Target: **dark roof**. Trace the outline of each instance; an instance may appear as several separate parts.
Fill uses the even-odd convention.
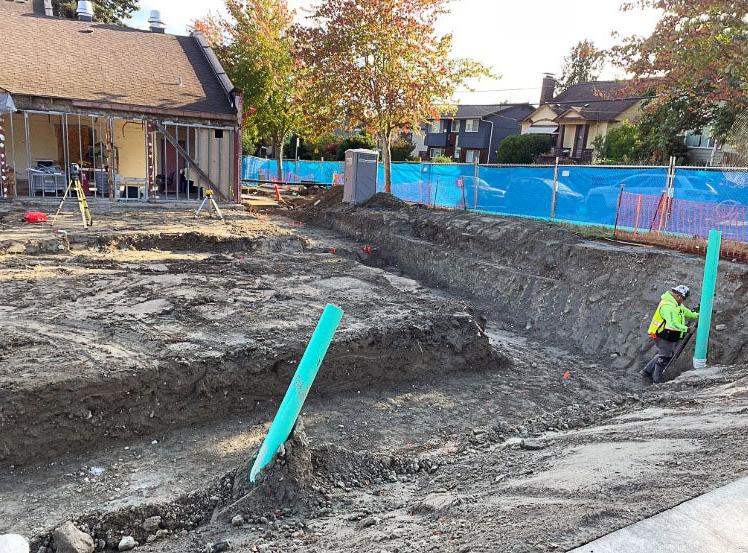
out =
[[[596,81],[576,84],[554,97],[551,107],[559,115],[571,108],[578,108],[582,116],[587,120],[598,121],[612,120],[644,98],[639,96],[635,97],[623,94],[627,83],[622,81]]]
[[[29,13],[28,5],[0,0],[0,35],[4,39],[0,57],[0,86],[13,94],[136,106],[157,110],[173,110],[225,115],[236,113],[227,92],[206,58],[202,47],[195,38],[154,33],[117,26],[40,16]]]
[[[462,119],[481,118],[515,107],[522,106],[526,106],[531,108],[530,104],[526,104],[502,104],[480,105],[459,105],[457,112],[453,117],[455,119]]]

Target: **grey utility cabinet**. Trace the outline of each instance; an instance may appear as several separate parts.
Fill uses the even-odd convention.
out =
[[[376,194],[377,184],[378,159],[379,155],[377,151],[362,149],[353,149],[346,151],[345,160],[344,203],[361,204]]]

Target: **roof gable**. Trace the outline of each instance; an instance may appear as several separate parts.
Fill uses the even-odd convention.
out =
[[[561,110],[555,109],[551,104],[543,104],[537,108],[522,120],[526,122],[532,123],[543,120],[544,121],[553,121],[561,112]]]
[[[39,16],[12,9],[3,9],[0,19],[0,35],[4,40],[3,53],[0,57],[0,86],[13,94],[136,106],[145,108],[228,115],[235,112],[228,94],[206,57],[200,44],[192,37],[153,33],[118,26]],[[1,5],[11,2],[0,0]]]
[[[565,91],[555,96],[552,102],[553,108],[559,116],[566,116],[565,112],[575,106],[579,115],[588,120],[596,121],[600,120],[605,121],[615,120],[622,113],[638,103],[642,102],[645,98],[638,96],[630,96],[623,94],[626,86],[626,81],[596,81],[575,84],[571,86]]]

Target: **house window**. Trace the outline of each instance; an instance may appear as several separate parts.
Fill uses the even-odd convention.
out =
[[[430,158],[441,157],[443,157],[445,153],[445,150],[441,148],[432,148],[430,151]]]
[[[467,119],[469,120],[465,120],[465,132],[477,132],[479,131],[480,119]]]
[[[465,161],[467,163],[475,163],[480,161],[480,151],[478,150],[466,150]]]
[[[440,120],[436,120],[431,122],[430,128],[429,132],[434,133],[441,133],[442,131],[442,121]]]
[[[454,154],[454,159],[460,159],[462,149],[459,147],[455,147]]]
[[[454,123],[453,132],[458,133],[461,131],[461,125],[462,121],[460,120],[454,120]]]

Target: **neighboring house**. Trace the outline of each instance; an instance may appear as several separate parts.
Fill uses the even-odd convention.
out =
[[[414,149],[412,155],[424,159],[428,156],[428,150],[425,144],[425,129],[423,128],[419,131],[414,131],[409,133],[411,141],[414,143]]]
[[[714,137],[710,126],[699,130],[686,132],[684,138],[687,154],[688,162],[695,165],[718,166],[729,166],[739,165],[741,161],[736,147],[730,144],[724,144],[718,143]]]
[[[208,187],[225,199],[238,199],[240,176],[242,96],[233,86],[201,33],[184,36],[167,35],[158,12],[152,12],[149,31],[91,22],[90,2],[78,2],[78,21],[52,17],[51,0],[0,0],[0,34],[3,40],[0,65],[0,104],[13,107],[0,110],[0,125],[5,131],[0,147],[7,154],[0,161],[7,197],[60,197],[70,179],[70,164],[79,164],[86,194],[112,199],[152,200],[199,199]]]
[[[567,162],[585,163],[591,161],[594,153],[594,140],[626,121],[634,121],[641,113],[643,104],[646,98],[623,95],[626,83],[619,81],[603,81],[589,82],[573,85],[560,94],[555,95],[556,81],[552,76],[546,75],[543,80],[540,105],[522,121],[522,133],[551,134],[554,138],[554,145],[550,154],[551,159],[559,156]]]
[[[498,145],[508,136],[520,133],[521,127],[520,123],[535,109],[529,104],[495,104],[493,105],[459,105],[455,116],[446,116],[434,121],[424,127],[425,135],[425,154],[422,159],[429,160],[443,155],[457,162],[464,163],[496,163]]]

